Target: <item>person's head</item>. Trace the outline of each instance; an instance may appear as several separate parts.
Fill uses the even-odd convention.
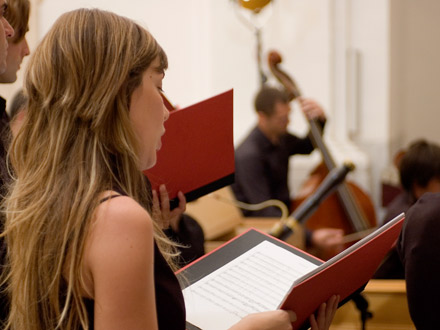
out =
[[[14,37],[14,30],[9,23],[5,17],[7,10],[8,5],[6,0],[0,0],[0,57],[0,74],[5,72],[7,66],[6,61],[8,49],[8,39]]]
[[[12,83],[16,81],[17,77],[17,73],[24,57],[29,55],[29,47],[26,38],[26,34],[29,29],[28,25],[30,10],[30,4],[29,0],[8,0],[8,8],[5,17],[15,31],[14,36],[8,40],[8,50],[6,60],[6,69],[4,73],[0,74],[0,83]]]
[[[160,92],[167,63],[166,55],[151,35],[141,27],[129,20],[108,12],[82,9],[64,15],[57,21],[36,50],[36,54],[30,59],[25,85],[29,101],[28,116],[32,122],[41,125],[41,129],[34,126],[35,131],[43,135],[46,131],[55,130],[62,140],[75,135],[75,143],[79,144],[81,134],[84,134],[82,143],[89,143],[92,136],[109,153],[126,157],[136,157],[137,168],[143,170],[154,165],[159,138],[163,131],[163,122],[168,113],[164,107]],[[67,126],[60,132],[57,125]],[[140,116],[146,116],[150,120],[140,120]],[[144,134],[154,134],[149,137]]]
[[[276,88],[265,86],[256,95],[254,103],[255,109],[258,115],[258,123],[263,132],[271,138],[276,138],[286,133],[289,122],[289,115],[291,110],[288,97],[286,93]]]
[[[87,318],[81,298],[85,288],[82,270],[84,243],[102,192],[116,189],[140,202],[144,206],[148,205],[149,196],[141,170],[153,165],[156,160],[156,150],[160,145],[160,138],[164,131],[163,124],[168,114],[162,100],[160,90],[167,62],[165,53],[150,33],[130,20],[112,13],[94,9],[80,9],[61,15],[30,57],[25,76],[25,94],[28,98],[25,118],[22,127],[12,142],[10,157],[16,179],[7,200],[6,236],[11,266],[12,301],[11,318],[24,330],[31,323],[46,329],[55,329],[54,321],[77,328],[87,325]],[[165,239],[159,227],[155,223],[155,238],[162,251],[166,249]],[[62,284],[68,284],[66,304],[57,305]]]
[[[406,152],[402,157],[399,164],[400,180],[403,188],[417,199],[425,192],[440,192],[440,146],[423,140],[419,140],[412,143]]]

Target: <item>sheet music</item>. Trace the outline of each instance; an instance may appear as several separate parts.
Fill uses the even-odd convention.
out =
[[[216,330],[225,330],[250,313],[272,310],[276,309],[295,280],[318,266],[295,254],[267,241],[263,241],[253,248],[192,285],[183,290],[187,314],[187,321],[203,329]]]

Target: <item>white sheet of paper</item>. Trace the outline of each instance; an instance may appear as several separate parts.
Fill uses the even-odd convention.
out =
[[[187,320],[201,329],[218,330],[226,330],[248,314],[276,309],[295,280],[318,266],[295,254],[267,241],[263,241],[255,247],[183,290],[186,308]]]

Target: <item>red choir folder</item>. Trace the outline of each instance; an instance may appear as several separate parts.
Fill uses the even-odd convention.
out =
[[[233,183],[235,170],[234,161],[233,128],[233,89],[183,109],[176,109],[170,112],[170,117],[165,123],[166,132],[162,139],[162,147],[157,154],[157,164],[152,168],[143,172],[151,182],[152,189],[157,189],[162,184],[166,185],[171,201],[171,207],[178,205],[177,192],[182,191],[185,195],[188,202],[232,183]]]
[[[340,306],[351,299],[352,295],[362,291],[387,253],[394,244],[401,230],[404,218],[404,213],[397,217],[328,261],[324,262],[265,233],[252,229],[226,243],[217,249],[181,269],[177,274],[182,283],[187,313],[187,329],[226,330],[248,314],[277,308],[296,311],[297,319],[292,325],[294,329],[308,329],[308,317],[317,310],[319,306],[333,295],[340,295],[341,299]]]

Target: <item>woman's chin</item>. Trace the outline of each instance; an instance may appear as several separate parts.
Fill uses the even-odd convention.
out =
[[[153,158],[152,156],[151,158],[144,162],[143,162],[142,166],[143,170],[147,170],[155,166],[157,161],[157,158],[155,153]]]

